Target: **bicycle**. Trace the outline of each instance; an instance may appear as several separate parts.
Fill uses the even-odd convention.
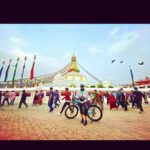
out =
[[[102,109],[98,106],[97,107],[97,103],[87,103],[88,107],[87,105],[88,109],[87,107],[88,111],[88,114],[87,115],[90,120],[96,122],[102,119],[103,115],[103,113]],[[73,102],[73,104],[67,107],[65,111],[65,114],[66,118],[71,119],[75,118],[78,114],[79,110],[78,100],[76,98]]]

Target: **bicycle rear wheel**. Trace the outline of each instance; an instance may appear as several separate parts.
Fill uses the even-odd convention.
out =
[[[77,106],[76,105],[72,105],[68,107],[67,107],[65,111],[65,115],[68,119],[72,119],[76,117],[78,115],[78,111],[79,111]]]
[[[103,115],[102,109],[99,107],[95,105],[90,105],[88,108],[88,118],[93,121],[96,122],[102,119]]]

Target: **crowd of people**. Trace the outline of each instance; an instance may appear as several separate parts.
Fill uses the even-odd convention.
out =
[[[129,102],[130,103],[132,104],[132,108],[136,108],[141,110],[138,112],[142,113],[143,111],[142,103],[142,99],[144,99],[145,104],[148,104],[148,99],[146,98],[150,98],[150,90],[147,96],[146,92],[144,92],[143,93],[139,91],[137,87],[134,87],[134,92],[132,89],[130,93],[128,93],[124,92],[122,88],[120,89],[116,92],[112,92],[108,93],[108,91],[105,96],[106,96],[107,100],[107,106],[109,103],[110,107],[110,111],[111,110],[114,108],[118,109],[119,105],[120,106],[125,109],[124,110],[124,111],[128,111]]]
[[[7,102],[8,106],[11,105],[13,105],[15,101],[16,97],[16,95],[15,91],[7,92],[9,91],[4,92],[4,97],[3,102],[2,99],[3,93],[1,90],[0,92],[0,106],[4,106],[5,102]]]
[[[33,101],[33,106],[42,105],[42,100],[44,97],[44,93],[42,89],[40,92],[38,91],[35,92],[35,95]]]
[[[136,87],[130,92],[124,92],[122,88],[117,91],[108,92],[104,93],[105,92],[97,91],[96,88],[93,92],[89,93],[85,88],[84,84],[80,84],[80,90],[78,91],[71,92],[70,93],[69,88],[65,88],[65,91],[62,99],[58,90],[54,90],[51,86],[48,96],[48,102],[49,112],[53,112],[56,108],[60,106],[61,102],[60,100],[64,100],[65,101],[63,105],[59,114],[60,116],[68,105],[69,106],[75,102],[73,101],[78,101],[78,104],[81,116],[81,123],[86,126],[87,124],[87,105],[88,107],[87,103],[98,103],[102,110],[104,110],[104,99],[108,100],[106,101],[107,105],[109,105],[110,110],[115,109],[119,110],[117,109],[121,106],[124,110],[124,111],[128,111],[128,108],[131,102],[131,108],[136,108],[140,110],[139,112],[141,113],[144,111],[142,105],[142,98],[147,105],[148,103],[147,97],[148,98],[150,98],[150,91],[147,93],[138,91],[138,88]],[[16,94],[14,91],[8,92],[9,91],[4,92],[0,91],[0,106],[4,106],[5,102],[7,102],[8,106],[14,104],[16,98]],[[32,106],[38,106],[42,105],[44,96],[44,94],[43,90],[39,90],[41,91],[36,91],[33,99],[33,103]],[[20,109],[23,103],[26,107],[28,107],[27,102],[26,104],[27,94],[25,90],[23,90],[18,108]],[[2,96],[4,96],[3,101],[2,100]]]

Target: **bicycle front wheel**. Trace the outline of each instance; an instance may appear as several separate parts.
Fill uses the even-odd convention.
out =
[[[88,118],[93,121],[96,122],[102,119],[103,115],[102,109],[99,107],[95,105],[90,105],[88,109]]]
[[[65,115],[68,119],[72,119],[76,117],[78,115],[78,111],[79,111],[77,106],[76,105],[72,105],[68,107],[67,107],[65,111]]]

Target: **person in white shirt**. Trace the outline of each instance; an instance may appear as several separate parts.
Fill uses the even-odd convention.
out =
[[[10,91],[10,104],[13,105],[16,98],[16,94],[13,90],[11,93]]]
[[[81,124],[82,122],[85,127],[87,124],[87,112],[88,114],[87,110],[88,112],[87,108],[87,104],[89,96],[88,92],[85,90],[84,85],[85,84],[81,84],[80,87],[80,91],[76,92],[78,93],[76,94],[79,101],[79,105],[81,117]]]

